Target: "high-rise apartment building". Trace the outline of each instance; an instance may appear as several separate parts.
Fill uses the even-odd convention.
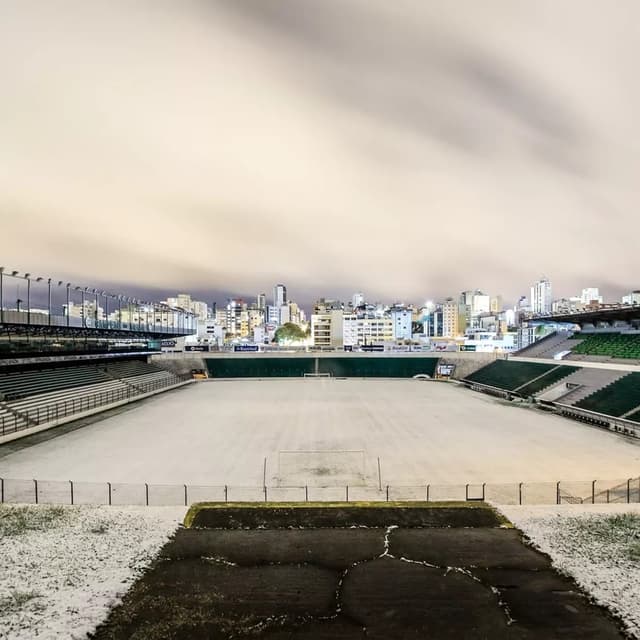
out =
[[[343,313],[342,309],[326,309],[323,311],[311,315],[311,333],[314,347],[339,348],[343,346]]]
[[[542,315],[551,313],[552,309],[552,289],[551,282],[545,277],[543,277],[531,287],[531,310],[534,314],[538,314]]]
[[[460,305],[450,297],[442,305],[442,336],[452,338],[456,337],[462,333],[460,326],[460,309],[467,306],[463,304]]]
[[[279,308],[287,302],[287,290],[285,285],[281,284],[275,284],[273,291],[273,306],[277,307]]]
[[[262,310],[266,310],[266,294],[264,293],[259,293],[257,297],[256,302],[258,309]]]

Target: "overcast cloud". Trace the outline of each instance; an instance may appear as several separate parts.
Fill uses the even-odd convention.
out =
[[[122,288],[251,293],[283,281],[301,301],[364,290],[371,298],[420,302],[477,287],[512,300],[544,273],[553,280],[557,294],[571,294],[585,286],[601,286],[610,297],[640,286],[639,214],[640,4],[634,0],[536,0],[493,0],[454,2],[343,0],[229,0],[225,2],[0,1],[0,262],[12,268]]]

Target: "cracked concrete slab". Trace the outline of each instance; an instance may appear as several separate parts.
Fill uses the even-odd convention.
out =
[[[206,555],[223,557],[229,561],[244,566],[272,563],[310,563],[327,568],[344,569],[356,562],[375,557],[383,552],[381,529],[335,529],[330,539],[322,529],[292,529],[283,533],[278,530],[261,529],[257,530],[237,530],[185,529],[178,532],[173,543],[162,550],[162,557],[177,559],[205,557]]]
[[[348,505],[327,506],[306,511],[311,516],[306,529],[298,528],[305,511],[275,505],[232,507],[226,512],[223,504],[196,514],[190,523],[215,527],[183,529],[168,543],[153,566],[142,576],[95,634],[96,640],[122,640],[126,638],[212,640],[240,638],[346,640],[359,639],[544,640],[576,638],[606,640],[624,638],[617,625],[604,609],[592,605],[572,581],[553,572],[546,557],[526,546],[517,530],[508,529],[489,507],[431,507],[406,505],[399,509]],[[373,528],[345,527],[346,522],[374,523]],[[244,529],[249,521],[260,523],[258,528]],[[229,529],[219,528],[223,521],[233,522]],[[326,526],[332,521],[340,527]]]
[[[509,530],[486,528],[457,528],[453,529],[400,529],[392,535],[390,548],[393,555],[422,561],[441,566],[470,567],[490,567],[517,568],[533,570],[548,568],[550,564],[547,558],[529,547],[523,546],[521,533],[513,529]]]

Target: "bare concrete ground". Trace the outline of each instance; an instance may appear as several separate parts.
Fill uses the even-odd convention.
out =
[[[365,450],[367,483],[378,484],[376,459],[380,457],[383,483],[391,485],[436,483],[495,482],[615,479],[637,476],[640,465],[640,443],[605,431],[531,409],[514,406],[451,384],[408,380],[263,379],[259,380],[207,381],[136,405],[116,415],[0,458],[0,477],[56,480],[247,485],[262,486],[264,458],[267,458],[267,484],[277,484],[279,450]]]

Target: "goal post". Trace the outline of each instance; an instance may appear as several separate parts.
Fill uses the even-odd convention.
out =
[[[278,455],[278,481],[280,486],[315,486],[364,485],[366,481],[365,450],[279,450]]]

